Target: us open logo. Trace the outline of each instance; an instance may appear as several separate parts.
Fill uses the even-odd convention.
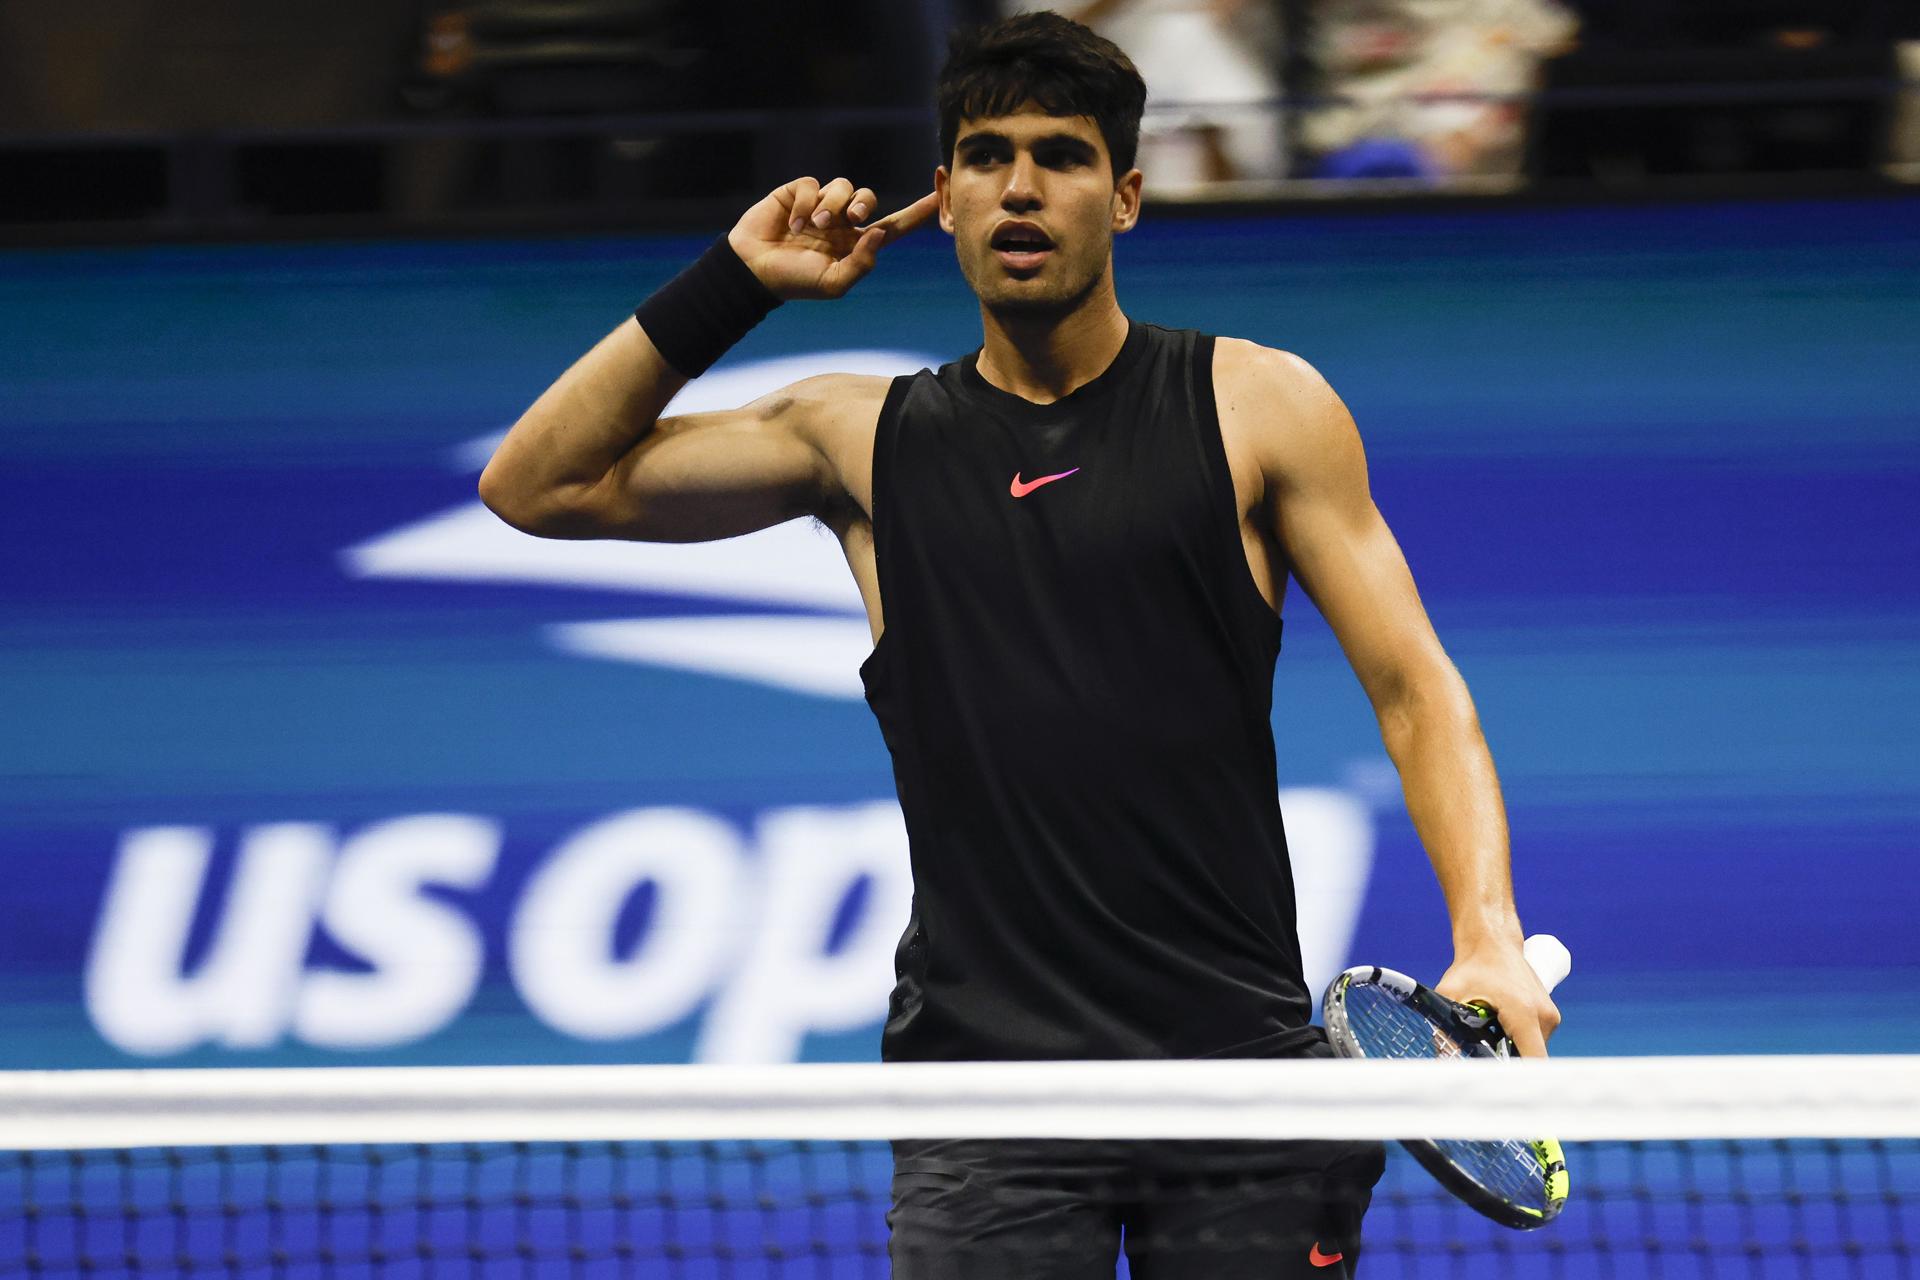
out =
[[[883,1019],[893,979],[892,952],[912,900],[905,826],[895,799],[878,795],[863,803],[766,807],[744,822],[691,805],[641,807],[592,818],[557,840],[513,891],[501,956],[489,957],[482,927],[446,894],[485,890],[498,871],[503,821],[487,814],[405,813],[348,830],[319,821],[260,823],[233,832],[186,824],[125,830],[88,958],[85,1001],[96,1029],[120,1050],[155,1059],[209,1047],[256,1051],[290,1043],[349,1053],[395,1047],[441,1032],[470,1009],[492,959],[529,1015],[561,1036],[587,1042],[638,1040],[699,1016],[689,1056],[704,1062],[776,1062],[796,1058],[809,1034],[857,1031]],[[860,598],[834,538],[805,519],[726,541],[686,545],[542,540],[512,530],[474,499],[342,550],[341,567],[351,578],[553,587],[558,618],[540,627],[546,643],[568,657],[654,666],[757,685],[805,699],[862,699],[858,670],[872,644]],[[1375,826],[1364,796],[1342,788],[1282,790],[1308,982],[1316,990],[1343,967],[1372,862]],[[673,406],[676,413],[734,406],[827,369],[891,377],[940,361],[892,351],[833,351],[714,371],[689,386]],[[567,591],[629,591],[648,598],[654,612],[630,619],[566,620]],[[360,958],[355,970],[308,966],[310,940],[320,930]],[[653,905],[633,945],[613,946],[623,904],[645,889]],[[498,441],[490,434],[458,449],[453,464],[477,474]],[[215,847],[232,844],[232,872],[217,902],[210,902]],[[189,940],[198,922],[205,938],[189,968]],[[660,613],[661,597],[682,602],[682,612]]]

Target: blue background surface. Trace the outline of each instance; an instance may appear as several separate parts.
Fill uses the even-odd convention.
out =
[[[8,886],[0,944],[0,1067],[288,1063],[675,1060],[691,1053],[693,1023],[630,1040],[576,1041],[532,1018],[504,977],[502,933],[516,891],[549,848],[589,821],[632,806],[691,805],[746,827],[768,805],[850,805],[892,796],[886,753],[865,706],[713,677],[568,657],[539,640],[546,622],[696,612],[685,598],[561,587],[356,579],[341,571],[340,550],[473,498],[474,469],[448,462],[458,445],[505,426],[573,359],[701,246],[699,238],[38,251],[0,255],[0,868]],[[1310,216],[1145,224],[1118,248],[1121,303],[1138,319],[1247,337],[1301,353],[1344,395],[1367,439],[1377,500],[1405,549],[1437,629],[1472,688],[1506,788],[1523,917],[1573,947],[1559,1052],[1920,1051],[1920,835],[1920,410],[1920,201]],[[122,831],[178,822],[218,832],[215,885],[243,827],[294,820],[356,825],[429,811],[483,814],[501,823],[505,847],[485,887],[437,894],[480,925],[486,978],[468,1009],[436,1035],[387,1049],[203,1048],[137,1059],[108,1044],[85,1013],[82,973]],[[1378,849],[1352,952],[1432,979],[1448,959],[1445,911],[1393,785],[1371,714],[1331,635],[1294,591],[1274,713],[1282,784],[1345,788],[1373,804]],[[787,306],[729,357],[729,364],[838,348],[893,347],[956,356],[979,343],[978,316],[938,234],[889,248],[881,270],[844,303]],[[874,1057],[873,1027],[808,1039],[806,1057]],[[309,964],[354,968],[354,956],[320,936]],[[189,964],[212,928],[203,905]]]

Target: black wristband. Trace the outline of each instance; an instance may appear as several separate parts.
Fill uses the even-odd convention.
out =
[[[635,312],[635,318],[669,365],[688,378],[699,376],[782,302],[760,282],[722,235],[702,256],[650,296]]]

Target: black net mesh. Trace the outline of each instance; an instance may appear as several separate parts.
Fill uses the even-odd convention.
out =
[[[0,1153],[0,1276],[421,1277],[882,1277],[888,1274],[886,1213],[893,1159],[886,1143],[783,1142],[665,1143],[660,1142],[153,1149]],[[1364,1221],[1362,1276],[1370,1280],[1425,1276],[1894,1278],[1920,1274],[1913,1252],[1920,1141],[1712,1141],[1567,1144],[1574,1194],[1560,1220],[1536,1233],[1503,1230],[1452,1199],[1396,1148]],[[1116,1204],[1138,1192],[1116,1187]]]

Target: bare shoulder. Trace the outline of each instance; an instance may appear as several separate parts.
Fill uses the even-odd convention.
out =
[[[836,525],[838,515],[863,516],[870,513],[873,446],[879,417],[892,380],[886,376],[837,373],[828,373],[803,379],[755,403],[771,416],[778,416],[827,463],[835,480],[822,505],[821,517]]]
[[[757,403],[771,405],[781,412],[792,410],[814,420],[856,417],[866,410],[876,415],[890,385],[890,379],[884,376],[846,373],[824,373],[800,380],[772,393]]]
[[[1304,469],[1358,463],[1362,451],[1356,426],[1344,403],[1316,368],[1297,354],[1237,338],[1221,337],[1216,342],[1213,373],[1221,424],[1230,446],[1257,458],[1261,469],[1271,480]]]
[[[891,380],[881,376],[839,373],[828,373],[805,378],[763,398],[752,407],[770,418],[777,418],[823,453],[833,455],[863,437],[870,443]]]
[[[737,412],[776,429],[783,429],[817,444],[822,436],[858,427],[864,420],[869,428],[875,423],[890,380],[880,376],[837,373],[826,373],[805,378],[759,397]]]

